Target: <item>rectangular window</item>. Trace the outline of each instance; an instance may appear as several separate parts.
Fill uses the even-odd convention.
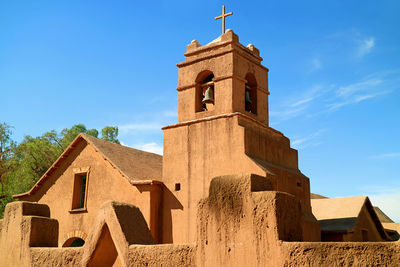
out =
[[[79,178],[81,179],[80,183],[81,183],[80,191],[80,195],[79,208],[84,208],[85,197],[86,185],[86,177],[88,176],[84,175],[83,175]]]
[[[74,183],[72,201],[72,210],[79,209],[85,209],[86,207],[86,202],[87,182],[87,173],[80,173],[74,175]]]

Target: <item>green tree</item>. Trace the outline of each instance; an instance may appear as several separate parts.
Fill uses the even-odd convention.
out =
[[[98,136],[98,131],[95,129],[91,129],[87,130],[84,124],[78,124],[73,126],[69,129],[66,128],[61,131],[61,144],[64,150],[80,133],[84,133],[93,136],[97,138]]]
[[[0,177],[1,191],[0,196],[4,196],[4,184],[6,175],[11,169],[10,160],[12,156],[12,154],[15,148],[15,143],[11,138],[12,131],[11,130],[12,127],[5,123],[0,123]]]
[[[118,133],[118,127],[116,126],[107,126],[102,129],[102,135],[101,139],[108,141],[113,143],[120,144],[119,140],[117,139]]]
[[[20,172],[20,179],[24,179],[28,184],[28,186],[33,185],[46,171],[51,165],[59,156],[62,152],[63,148],[51,142],[52,141],[48,137],[50,133],[45,133],[44,135],[37,137],[25,136],[24,140],[19,144],[15,151],[16,155],[16,162],[14,162],[14,165],[19,167],[19,170],[15,170],[16,173]]]
[[[11,126],[5,123],[0,123],[0,182],[1,186],[0,197],[0,218],[3,217],[4,208],[6,204],[12,201],[11,195],[8,193],[7,182],[7,177],[9,173],[13,170],[12,164],[11,164],[15,147],[15,142],[11,138],[12,131],[11,130]]]
[[[3,193],[0,194],[5,196],[0,200],[0,219],[4,211],[4,207],[8,202],[13,201],[12,195],[28,191],[48,169],[71,143],[79,133],[84,133],[98,138],[98,131],[95,129],[88,129],[82,124],[75,125],[70,128],[65,128],[59,134],[54,130],[45,133],[41,136],[36,137],[26,136],[18,146],[11,139],[11,127],[4,123],[0,125],[0,181]],[[105,126],[102,131],[102,139],[119,144],[118,135],[118,127]]]

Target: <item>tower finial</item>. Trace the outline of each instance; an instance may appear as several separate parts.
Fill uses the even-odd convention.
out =
[[[221,19],[222,17],[222,34],[226,33],[225,32],[225,17],[232,15],[233,15],[233,12],[225,13],[225,5],[223,5],[222,8],[222,15],[215,17],[215,20]]]

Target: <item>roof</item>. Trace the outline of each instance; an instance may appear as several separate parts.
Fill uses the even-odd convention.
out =
[[[373,206],[375,207],[373,207],[378,217],[382,224],[383,223],[394,223],[394,221],[389,218],[379,207]]]
[[[317,199],[311,199],[312,211],[317,220],[336,219],[341,218],[353,218],[358,216],[367,198],[366,196],[360,196],[356,197],[335,198]]]
[[[252,161],[264,171],[273,175],[277,175],[276,174],[274,170],[278,169],[294,174],[304,176],[298,169],[294,169],[285,167],[256,157],[249,155],[247,155]]]
[[[327,199],[328,197],[321,195],[313,193],[310,193],[310,198],[313,199]]]
[[[85,139],[94,146],[96,150],[104,155],[109,162],[113,165],[127,178],[132,182],[140,180],[146,180],[161,179],[162,175],[162,156],[160,155],[135,149],[130,147],[112,143],[107,141],[90,136],[82,134]]]
[[[71,151],[75,149],[78,143],[84,140],[103,156],[104,159],[110,163],[113,167],[119,171],[121,175],[127,179],[132,185],[149,184],[161,184],[162,172],[162,156],[157,154],[152,153],[139,150],[122,145],[116,144],[81,133],[73,141],[53,164],[31,189],[27,192],[13,196],[13,198],[17,198],[33,194],[59,166],[62,161],[67,158]]]
[[[358,196],[356,197],[333,198],[311,199],[312,212],[320,224],[322,231],[327,231],[346,232],[352,230],[356,224],[361,211],[365,205],[378,231],[383,239],[387,239],[387,236],[379,219],[372,205],[367,196]]]

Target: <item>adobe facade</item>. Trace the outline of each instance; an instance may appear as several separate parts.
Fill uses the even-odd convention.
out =
[[[35,202],[48,205],[51,211],[51,217],[59,221],[59,246],[69,246],[75,239],[79,238],[86,241],[99,209],[104,202],[112,200],[135,205],[141,210],[148,225],[152,232],[154,239],[158,242],[160,238],[160,222],[159,213],[162,190],[161,184],[162,166],[162,156],[110,143],[81,133],[72,143],[54,164],[29,192],[14,196],[20,200]],[[75,189],[77,175],[86,175],[86,182],[82,191],[84,199],[82,207],[73,207],[73,200],[75,194],[79,200],[80,186]],[[136,172],[125,168],[124,164],[135,165]]]
[[[98,210],[98,214],[92,225],[92,229],[83,247],[66,248],[58,247],[58,221],[49,217],[51,209],[46,205],[29,202],[14,202],[7,205],[4,219],[0,221],[0,251],[8,251],[0,254],[1,266],[188,266],[397,266],[400,261],[400,242],[298,242],[294,240],[301,238],[301,209],[298,200],[291,194],[270,190],[271,186],[263,177],[255,175],[231,175],[214,178],[211,182],[209,195],[199,203],[197,216],[196,241],[192,243],[154,245],[150,231],[142,214],[138,208],[130,204],[114,202],[106,202]]]
[[[354,242],[361,241],[389,241],[391,239],[384,228],[373,207],[368,197],[364,196],[357,197],[331,198],[311,199],[311,201],[313,212],[321,227],[321,241],[350,241]]]
[[[24,200],[7,204],[4,219],[0,221],[0,263],[5,266],[245,266],[378,266],[397,266],[400,261],[400,242],[321,242],[320,225],[312,213],[309,180],[299,171],[297,151],[291,148],[289,139],[278,131],[268,126],[268,69],[261,65],[260,53],[253,45],[243,46],[234,32],[229,30],[216,40],[202,47],[196,40],[187,46],[186,61],[179,63],[178,96],[178,123],[164,127],[164,154],[162,159],[121,146],[109,144],[81,134],[30,191],[17,197]],[[69,238],[82,238],[86,243],[80,247],[63,247]],[[74,206],[75,190],[86,198],[84,203],[81,198],[78,206]]]
[[[169,201],[164,196],[164,207],[163,228],[171,228],[172,232],[164,232],[163,242],[193,242],[195,238],[197,203],[208,194],[209,185],[213,177],[230,174],[253,173],[264,177],[270,181],[274,190],[293,194],[301,202],[303,233],[301,240],[316,241],[320,239],[319,226],[311,212],[309,179],[301,173],[298,167],[298,158],[297,151],[291,148],[289,139],[275,129],[268,127],[268,69],[261,65],[262,60],[257,49],[251,44],[246,47],[239,43],[238,37],[231,29],[217,39],[202,47],[196,40],[187,46],[186,60],[176,65],[179,69],[178,88],[178,123],[164,127],[163,184],[174,193],[177,201],[169,206]],[[213,89],[214,102],[203,107],[202,96],[208,85]],[[251,97],[252,106],[246,107],[246,90]],[[179,202],[183,209],[173,208]],[[175,190],[176,184],[180,184],[180,191]]]

